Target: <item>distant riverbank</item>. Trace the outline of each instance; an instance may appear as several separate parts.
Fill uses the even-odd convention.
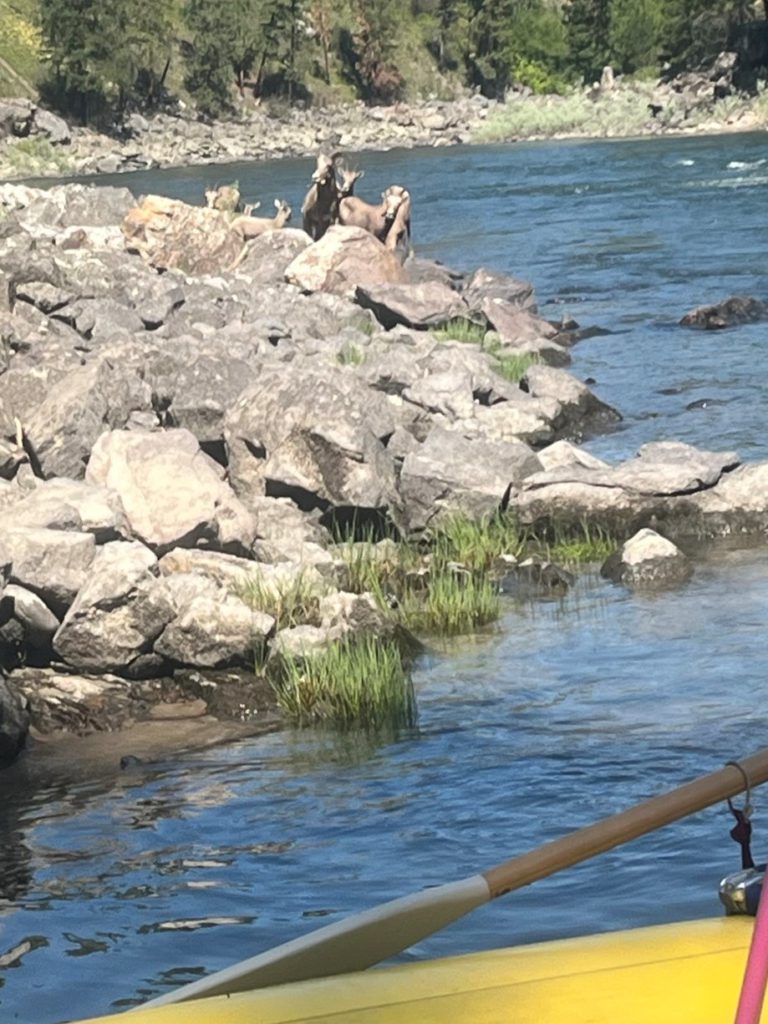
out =
[[[512,92],[503,103],[476,95],[450,100],[431,100],[371,108],[359,103],[333,108],[306,109],[259,106],[234,121],[205,123],[182,112],[157,114],[150,118],[133,114],[119,133],[105,134],[86,128],[49,130],[47,113],[36,122],[34,108],[27,102],[29,126],[27,135],[0,137],[0,178],[13,179],[36,176],[90,175],[151,168],[224,164],[238,161],[310,156],[321,150],[338,150],[348,154],[389,149],[565,138],[611,138],[762,130],[768,126],[768,92],[751,97],[734,94],[715,99],[718,84],[706,76],[689,76],[669,83],[613,81],[610,75],[591,89],[575,90],[564,96]]]

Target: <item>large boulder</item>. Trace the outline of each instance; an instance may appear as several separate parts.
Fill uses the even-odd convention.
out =
[[[474,312],[481,312],[487,300],[498,299],[511,306],[526,310],[532,314],[536,314],[536,305],[533,287],[531,283],[482,267],[476,270],[463,284],[462,294],[469,308]]]
[[[152,391],[139,369],[123,363],[117,354],[111,356],[106,354],[94,363],[73,371],[55,385],[25,424],[26,433],[42,472],[45,477],[59,476],[82,480],[94,444],[102,431],[125,426],[134,412],[152,412]]]
[[[434,428],[421,446],[404,458],[400,480],[400,490],[405,506],[405,516],[409,530],[422,530],[436,517],[447,512],[462,512],[478,517],[498,509],[504,502],[512,484],[520,484],[527,476],[540,470],[541,466],[533,451],[521,442],[498,443],[482,440],[469,440],[456,431]]]
[[[248,551],[256,535],[256,522],[224,479],[224,469],[201,450],[195,437],[188,431],[180,429],[158,432],[134,431],[114,431],[103,434],[94,447],[87,471],[87,482],[112,489],[119,495],[131,535],[159,553],[177,547],[203,545],[236,552]]]
[[[9,580],[37,594],[56,614],[62,614],[71,604],[89,575],[95,554],[95,542],[93,534],[52,529],[38,529],[14,526],[4,530],[0,539],[0,560],[10,563]]]
[[[442,325],[458,318],[468,317],[468,307],[460,295],[446,284],[438,281],[418,284],[386,284],[358,286],[355,291],[355,302],[364,308],[371,310],[383,327],[389,329],[400,324],[417,329],[425,329]]]
[[[54,649],[67,664],[78,670],[93,672],[143,673],[159,666],[159,660],[151,656],[152,644],[177,613],[157,572],[157,559],[149,549],[139,542],[110,542],[99,549],[93,561],[90,573],[54,637]]]
[[[293,228],[285,228],[278,231],[269,231],[249,242],[245,256],[238,265],[238,274],[247,276],[261,284],[284,282],[286,269],[292,262],[312,244],[312,240],[308,234],[302,230]]]
[[[333,225],[326,232],[321,239],[308,247],[290,263],[285,272],[285,280],[307,292],[326,291],[342,294],[352,294],[357,286],[368,286],[405,283],[409,278],[396,256],[370,233],[362,228]]]
[[[115,492],[80,481],[53,478],[38,482],[32,491],[19,492],[18,499],[0,512],[0,532],[17,526],[57,530],[67,530],[93,534],[98,543],[116,539],[126,531],[125,517],[119,497]]]
[[[154,195],[144,197],[124,218],[122,228],[128,250],[139,252],[156,269],[178,268],[189,274],[219,273],[231,267],[242,251],[243,245],[241,238],[231,230],[227,215],[211,208],[194,207],[180,201]]]
[[[288,366],[264,372],[258,382],[242,393],[227,419],[226,432],[230,480],[235,491],[246,503],[258,496],[290,497],[303,511],[337,509],[386,511],[397,517],[398,502],[394,464],[383,443],[396,428],[386,397],[365,387],[354,375],[337,369],[316,368],[306,363],[293,363]]]

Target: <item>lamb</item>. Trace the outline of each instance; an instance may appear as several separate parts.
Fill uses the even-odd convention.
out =
[[[283,228],[290,219],[292,212],[290,206],[283,200],[275,199],[274,201],[277,212],[273,218],[257,217],[242,215],[235,218],[231,223],[230,228],[240,236],[244,242],[257,237],[269,231]]]

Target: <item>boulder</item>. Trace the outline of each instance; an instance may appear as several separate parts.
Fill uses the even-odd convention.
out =
[[[427,374],[403,391],[403,397],[406,401],[419,406],[431,413],[439,413],[450,420],[454,420],[472,417],[475,410],[473,390],[474,381],[471,373],[458,368],[454,370]]]
[[[10,562],[9,581],[24,587],[40,597],[56,614],[61,615],[71,604],[89,575],[95,554],[95,542],[93,534],[49,529],[37,529],[15,526],[4,530],[0,539],[1,560]]]
[[[54,615],[41,598],[27,589],[14,584],[8,584],[4,589],[0,603],[0,634],[4,633],[9,622],[19,626],[21,630],[21,641],[24,653],[23,663],[35,665],[46,664],[50,658],[52,638],[59,626],[59,619]]]
[[[677,546],[653,530],[645,527],[624,543],[620,550],[611,555],[602,566],[601,571],[602,576],[615,582],[633,586],[663,586],[676,585],[688,579],[692,571],[690,562]]]
[[[240,553],[248,551],[256,535],[256,522],[224,479],[224,469],[201,450],[195,437],[188,431],[179,429],[159,432],[133,431],[112,431],[101,435],[93,450],[87,472],[87,482],[112,489],[119,496],[131,535],[159,553],[175,547],[191,547],[199,544]]]
[[[10,136],[24,137],[29,134],[33,123],[34,107],[31,101],[25,98],[1,98],[0,103],[0,140]]]
[[[38,734],[66,733],[80,736],[98,732],[111,732],[130,725],[142,709],[140,702],[132,698],[132,684],[113,675],[87,676],[52,668],[24,667],[14,671],[11,677],[13,685],[28,705],[30,724]]]
[[[217,596],[194,596],[179,607],[176,617],[169,623],[154,645],[155,651],[174,663],[204,668],[215,668],[235,666],[253,667],[255,652],[262,647],[274,627],[275,621],[271,616],[253,610],[233,594],[223,591]]]
[[[29,728],[30,721],[26,700],[5,680],[0,677],[0,766],[6,766],[13,762],[24,747]]]
[[[151,652],[152,644],[175,615],[175,609],[157,572],[157,559],[148,548],[137,542],[117,542],[108,543],[99,549],[93,561],[87,582],[83,585],[55,635],[53,643],[56,652],[67,664],[80,671],[97,672],[142,673],[154,664],[152,659],[144,657]],[[160,659],[155,659],[154,668],[160,668]]]
[[[332,225],[320,239],[309,246],[290,263],[285,272],[285,280],[308,292],[325,291],[341,294],[353,294],[356,287],[405,283],[409,278],[396,256],[371,234],[362,228]]]
[[[533,365],[526,372],[521,382],[521,387],[534,398],[555,400],[559,406],[559,412],[553,420],[553,426],[558,435],[580,439],[590,433],[608,428],[621,421],[622,417],[618,411],[596,397],[587,386],[565,371],[551,366]]]
[[[21,492],[18,500],[0,512],[0,532],[18,526],[58,530],[68,530],[92,534],[98,544],[115,539],[124,534],[127,528],[124,514],[119,497],[115,492],[80,481],[54,478],[46,481],[40,481],[31,492]]]
[[[105,355],[92,364],[73,371],[55,385],[25,424],[26,433],[44,477],[60,476],[82,480],[94,444],[102,431],[124,427],[133,412],[152,412],[152,392],[138,369],[123,364],[116,355]]]
[[[69,126],[65,120],[49,111],[36,107],[33,117],[33,130],[35,134],[44,135],[53,145],[65,145],[71,143],[71,132]]]
[[[712,452],[695,448],[682,442],[669,441],[665,442],[653,442],[642,446],[634,459],[628,460],[618,466],[613,474],[613,483],[637,494],[664,495],[686,494],[713,487],[723,474],[736,468],[741,460],[736,452]]]
[[[700,306],[686,314],[680,320],[680,325],[709,330],[716,329],[721,329],[745,323],[755,322],[768,318],[768,302],[763,301],[749,296],[733,296],[717,304]]]
[[[285,228],[279,231],[269,231],[249,242],[245,256],[238,265],[238,274],[250,277],[260,284],[284,282],[287,267],[312,244],[312,240],[308,234],[301,229]]]
[[[399,505],[395,481],[394,464],[383,443],[396,428],[387,398],[363,385],[355,376],[340,369],[320,368],[301,361],[282,368],[265,371],[257,382],[242,393],[227,419],[225,433],[229,457],[229,476],[234,490],[247,503],[259,496],[290,497],[302,511],[339,509],[387,512],[397,518]]]
[[[220,273],[230,268],[242,251],[242,239],[230,229],[228,216],[214,209],[190,206],[182,202],[155,195],[148,195],[129,211],[121,224],[128,250],[139,252],[148,263],[157,269],[178,268],[188,274]]]
[[[542,468],[531,448],[521,442],[497,443],[481,440],[469,440],[456,432],[435,427],[416,452],[408,454],[404,459],[400,479],[400,490],[405,506],[405,519],[410,530],[421,530],[442,513],[459,511],[478,517],[498,509],[503,503],[511,484],[519,484],[529,475]]]
[[[508,307],[515,307],[536,315],[536,303],[532,284],[504,274],[480,267],[463,284],[462,295],[471,312],[476,313],[482,312],[485,303],[490,300],[501,300]]]
[[[430,327],[436,327],[458,318],[468,317],[469,311],[462,297],[447,285],[439,281],[419,284],[386,284],[359,286],[355,289],[355,301],[362,307],[372,311],[381,325],[388,329],[398,325],[424,330]]]

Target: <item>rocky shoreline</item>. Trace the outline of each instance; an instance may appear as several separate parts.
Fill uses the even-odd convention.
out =
[[[487,141],[506,142],[560,138],[598,138],[698,134],[761,130],[768,126],[768,107],[764,92],[749,96],[736,92],[731,84],[736,54],[723,54],[707,72],[689,73],[671,81],[624,82],[607,69],[600,83],[564,96],[540,96],[526,91],[510,92],[505,101],[491,101],[478,94],[373,107],[360,102],[334,108],[285,108],[280,105],[244,108],[239,118],[207,124],[179,105],[173,111],[146,117],[135,113],[108,134],[73,126],[27,99],[0,100],[0,178],[8,180],[39,176],[88,175],[177,166],[216,164],[314,155],[320,149],[354,154],[366,150],[463,145]]]
[[[607,465],[578,448],[581,438],[614,425],[621,416],[566,370],[582,332],[575,323],[552,323],[539,316],[530,284],[483,268],[467,275],[410,255],[404,263],[363,228],[334,226],[316,243],[296,228],[269,231],[243,245],[224,213],[155,196],[138,202],[128,189],[59,185],[47,191],[0,185],[0,549],[0,759],[13,760],[30,726],[36,735],[85,734],[180,716],[273,726],[275,695],[254,670],[254,657],[307,657],[342,639],[390,636],[393,622],[369,592],[355,591],[337,533],[345,525],[380,535],[421,536],[447,513],[479,517],[506,508],[532,527],[589,522],[631,539],[603,572],[629,585],[685,579],[692,567],[673,542],[762,533],[768,528],[768,463],[742,464],[737,453],[700,451],[677,442],[653,443],[620,465]],[[312,595],[312,614],[304,621],[281,622],[273,605],[299,584]],[[483,345],[450,339],[456,323],[479,329]],[[514,380],[504,368],[522,358],[526,369]],[[509,575],[532,571],[509,558]]]

